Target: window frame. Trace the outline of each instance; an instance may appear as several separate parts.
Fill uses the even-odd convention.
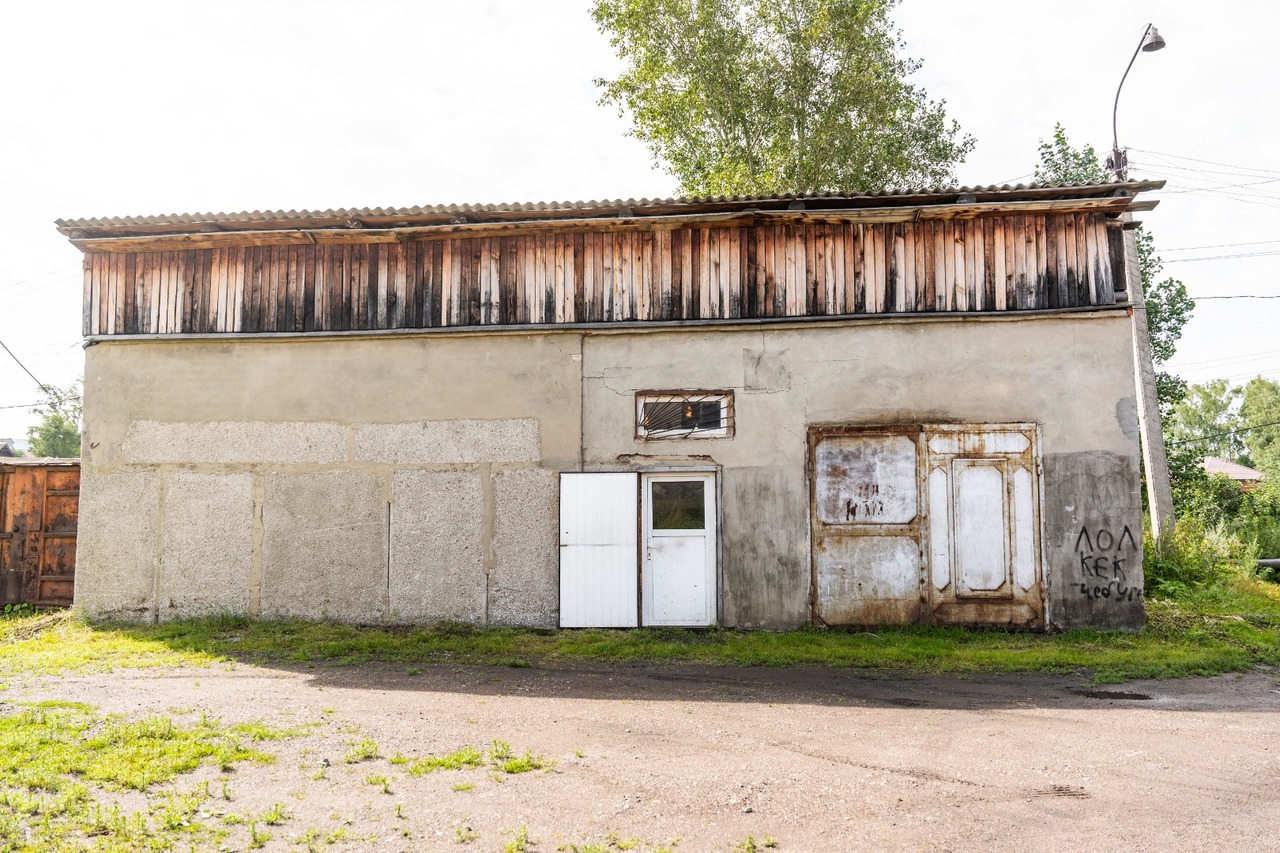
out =
[[[634,414],[635,440],[642,441],[699,440],[733,438],[735,431],[733,390],[646,390],[636,392]],[[718,402],[720,407],[720,426],[715,428],[687,428],[651,430],[644,425],[644,412],[646,404],[665,403],[687,403]]]

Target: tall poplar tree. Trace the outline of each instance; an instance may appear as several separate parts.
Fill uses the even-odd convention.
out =
[[[632,134],[647,144],[656,162],[679,180],[679,192],[689,195],[768,195],[795,192],[857,192],[940,185],[954,181],[954,168],[975,144],[945,113],[943,102],[929,100],[925,91],[907,81],[921,63],[902,55],[903,45],[888,16],[899,0],[596,0],[591,14],[627,67],[616,79],[596,81],[603,91],[600,103],[615,106],[633,121]]]

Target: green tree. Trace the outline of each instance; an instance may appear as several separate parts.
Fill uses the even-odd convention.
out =
[[[1192,316],[1195,305],[1182,282],[1171,277],[1159,280],[1163,262],[1155,251],[1154,237],[1142,225],[1135,232],[1153,361],[1156,367],[1172,358],[1183,329]],[[1092,145],[1077,149],[1072,146],[1062,125],[1056,123],[1052,141],[1041,140],[1039,147],[1040,159],[1033,171],[1036,181],[1044,183],[1102,183],[1111,179]],[[1186,395],[1187,385],[1183,379],[1167,372],[1156,370],[1156,389],[1162,417],[1167,430],[1174,406]]]
[[[79,457],[81,449],[80,429],[82,413],[81,382],[78,380],[69,387],[44,386],[42,390],[45,399],[31,411],[42,417],[41,423],[28,429],[28,437],[31,455],[38,457],[65,458]]]
[[[872,191],[893,187],[934,185],[954,181],[954,166],[963,160],[975,142],[945,115],[944,103],[929,100],[925,91],[906,82],[921,64],[900,54],[903,45],[888,16],[898,0],[595,0],[591,15],[627,67],[616,79],[595,81],[602,90],[601,102],[631,116],[632,134],[647,144],[656,162],[678,179],[680,193],[692,195],[767,195],[791,192]]]
[[[1165,433],[1166,442],[1175,445],[1194,444],[1199,458],[1208,455],[1235,461],[1240,461],[1245,454],[1244,434],[1237,432],[1243,424],[1239,409],[1243,395],[1242,389],[1231,385],[1226,379],[1217,379],[1201,384],[1189,385],[1185,397],[1174,405]]]
[[[1088,145],[1076,150],[1071,144],[1061,123],[1056,123],[1052,140],[1047,142],[1042,139],[1039,146],[1039,161],[1032,172],[1037,183],[1104,183],[1111,178],[1093,147]]]
[[[1280,384],[1257,376],[1245,385],[1241,407],[1241,418],[1248,430],[1242,437],[1253,466],[1274,478],[1280,478],[1280,426],[1275,425],[1280,423]]]

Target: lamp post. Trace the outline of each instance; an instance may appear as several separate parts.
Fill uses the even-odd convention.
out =
[[[1117,125],[1118,102],[1125,81],[1139,52],[1153,52],[1162,49],[1166,43],[1153,24],[1148,23],[1117,88],[1113,109],[1113,149],[1107,164],[1117,179],[1122,181],[1127,178],[1127,154],[1119,148]]]
[[[1153,534],[1158,539],[1162,538],[1173,522],[1173,506],[1159,410],[1144,293],[1135,233],[1130,229],[1125,229],[1125,248],[1126,285],[1131,303],[1135,309],[1131,311],[1137,406],[1149,509]],[[1118,86],[1113,107],[1113,149],[1107,164],[1117,181],[1127,181],[1127,154],[1119,146],[1116,117],[1121,90],[1139,52],[1152,52],[1164,48],[1165,42],[1153,24],[1148,24]],[[1123,217],[1126,223],[1132,221],[1131,214],[1125,213]]]

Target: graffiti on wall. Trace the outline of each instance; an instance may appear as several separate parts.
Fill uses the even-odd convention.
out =
[[[1141,585],[1130,585],[1128,576],[1138,551],[1136,538],[1127,524],[1118,533],[1112,528],[1101,526],[1093,530],[1084,526],[1076,537],[1074,549],[1077,557],[1080,576],[1078,583],[1080,595],[1089,599],[1126,602],[1142,598]]]

